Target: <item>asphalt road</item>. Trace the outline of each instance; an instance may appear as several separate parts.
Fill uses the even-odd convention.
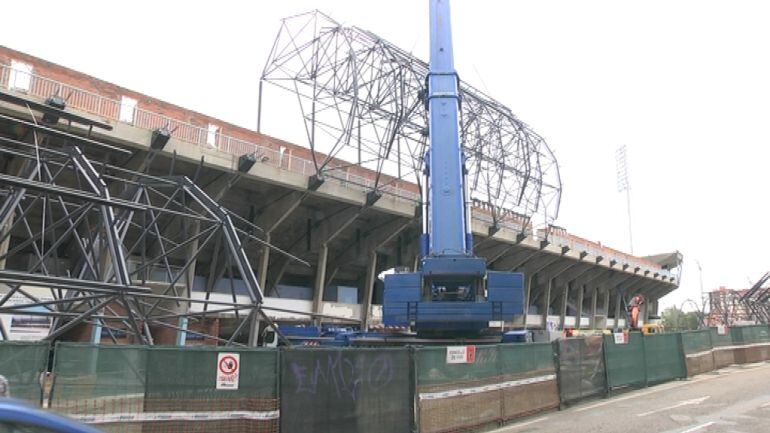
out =
[[[495,431],[499,433],[568,432],[572,433],[589,432],[593,433],[604,432],[639,433],[661,432],[666,433],[761,433],[770,432],[770,363],[760,363],[731,367],[683,380],[620,394],[615,393],[613,398],[587,401],[561,411],[546,413],[519,421]]]

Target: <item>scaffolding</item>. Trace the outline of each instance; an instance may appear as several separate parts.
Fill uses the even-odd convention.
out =
[[[0,152],[6,171],[0,174],[0,290],[0,313],[48,317],[52,322],[46,339],[52,341],[71,332],[82,323],[91,325],[93,341],[99,341],[104,332],[114,343],[125,342],[154,345],[156,333],[193,333],[222,344],[257,344],[260,321],[273,324],[262,308],[263,294],[243,247],[248,243],[264,244],[291,260],[301,260],[259,238],[260,228],[220,205],[189,178],[174,173],[173,163],[167,176],[149,175],[149,168],[169,131],[159,130],[153,135],[152,149],[147,153],[135,152],[98,141],[90,136],[94,128],[108,130],[112,127],[46,104],[27,102],[12,94],[0,91],[0,99],[13,104],[23,104],[30,114],[29,120],[0,114]],[[236,327],[227,339],[189,328],[193,325],[223,312],[235,315]],[[195,275],[209,275],[204,291],[193,292]],[[225,297],[213,295],[216,282],[229,282]],[[203,255],[208,256],[208,271],[194,269]],[[237,181],[241,173],[227,174],[225,189]],[[9,339],[8,331],[0,320],[0,338]],[[54,127],[62,118],[70,124],[68,130]],[[42,117],[33,115],[32,109],[43,113]],[[117,165],[108,161],[125,161]]]
[[[413,193],[419,202],[428,129],[425,89],[428,64],[371,32],[355,27],[343,26],[317,10],[284,19],[261,76],[258,130],[261,129],[263,89],[266,83],[284,90],[296,101],[312,157],[313,169],[310,185],[316,187],[329,177],[360,185],[375,196],[385,193],[404,195],[403,185],[415,184]],[[525,220],[520,228],[523,232],[531,222],[537,227],[547,227],[558,216],[561,188],[558,164],[545,140],[514,115],[508,107],[462,81],[460,85],[461,103],[461,139],[465,154],[472,200],[491,210],[495,228],[508,219]],[[356,174],[357,166],[376,172],[374,180]],[[283,112],[287,105],[285,100],[280,100]]]

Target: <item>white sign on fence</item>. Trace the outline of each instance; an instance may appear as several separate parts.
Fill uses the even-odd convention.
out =
[[[627,344],[628,342],[628,333],[624,332],[613,333],[614,337],[614,343],[617,344]]]
[[[476,348],[473,344],[469,346],[448,346],[446,354],[446,363],[448,364],[475,363],[475,354]]]
[[[239,386],[240,357],[238,353],[219,353],[217,363],[217,372],[216,389],[221,390],[237,390]]]

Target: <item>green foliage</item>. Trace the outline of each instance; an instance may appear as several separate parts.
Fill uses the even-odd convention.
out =
[[[699,329],[700,320],[698,312],[685,312],[674,306],[672,306],[664,310],[660,317],[663,325],[667,331],[691,330],[695,330]]]

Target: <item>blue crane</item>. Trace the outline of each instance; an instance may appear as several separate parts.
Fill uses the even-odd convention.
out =
[[[512,320],[514,314],[523,314],[523,274],[488,270],[486,260],[474,255],[471,225],[471,202],[464,154],[460,140],[460,108],[461,100],[459,78],[454,66],[449,5],[449,0],[430,0],[430,65],[426,80],[427,86],[426,99],[429,115],[429,147],[425,157],[423,189],[423,232],[420,239],[421,253],[418,271],[390,274],[385,277],[383,309],[383,323],[389,326],[409,326],[421,335],[457,336],[478,334],[488,328],[490,320]]]

